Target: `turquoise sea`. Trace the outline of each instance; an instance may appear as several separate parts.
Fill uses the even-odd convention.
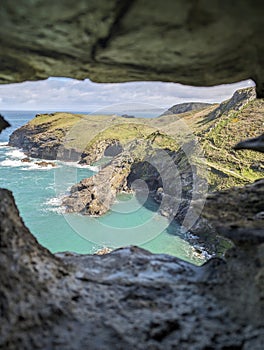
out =
[[[53,252],[70,251],[84,254],[93,253],[104,247],[114,248],[131,244],[135,244],[155,253],[164,253],[173,255],[196,264],[202,264],[208,257],[207,253],[197,254],[194,248],[188,243],[188,235],[182,233],[176,222],[169,223],[167,219],[157,214],[158,206],[148,198],[143,206],[142,199],[139,200],[132,195],[120,195],[109,213],[99,218],[90,217],[73,214],[66,214],[61,206],[61,198],[69,190],[70,186],[84,178],[92,176],[99,168],[95,166],[82,167],[74,163],[56,163],[56,168],[50,167],[44,168],[36,164],[38,160],[34,159],[27,163],[21,161],[25,156],[21,150],[7,146],[8,139],[12,131],[23,125],[37,114],[44,111],[1,111],[5,118],[11,123],[12,127],[0,134],[0,187],[12,190],[21,215],[25,223],[41,244]]]

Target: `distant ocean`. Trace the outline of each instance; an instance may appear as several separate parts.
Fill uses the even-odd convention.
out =
[[[43,168],[36,164],[38,160],[35,159],[28,163],[20,161],[26,156],[21,150],[7,146],[9,136],[13,131],[26,123],[38,113],[46,113],[46,111],[1,111],[2,115],[10,122],[11,126],[0,134],[0,186],[13,192],[21,215],[25,223],[41,244],[53,252],[70,251],[84,254],[93,253],[106,246],[112,248],[111,243],[114,236],[114,248],[126,244],[136,244],[155,253],[165,253],[174,255],[184,260],[199,264],[203,263],[206,259],[205,257],[197,256],[193,248],[181,233],[180,228],[176,223],[169,224],[166,218],[157,214],[157,206],[154,202],[145,206],[140,205],[134,196],[121,195],[113,206],[112,211],[100,218],[95,218],[73,214],[65,214],[61,205],[61,196],[76,182],[93,175],[97,171],[96,167],[83,167],[72,164],[57,163],[55,168],[51,167]],[[130,240],[131,231],[135,233],[136,241]],[[154,236],[153,232],[158,232]]]

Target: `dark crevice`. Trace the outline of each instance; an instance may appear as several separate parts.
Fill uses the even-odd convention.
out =
[[[117,0],[116,6],[113,12],[116,14],[115,19],[109,29],[108,33],[104,38],[100,38],[93,46],[91,52],[91,56],[94,61],[96,61],[96,53],[98,48],[103,48],[105,49],[108,45],[110,41],[111,38],[117,33],[120,28],[120,25],[122,20],[131,8],[135,2],[135,0],[129,0],[123,1],[119,0],[118,2]]]

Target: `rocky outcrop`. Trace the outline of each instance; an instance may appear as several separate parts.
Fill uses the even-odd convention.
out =
[[[143,139],[133,141],[127,145],[122,153],[118,155],[108,164],[101,169],[98,174],[82,181],[72,187],[70,195],[64,199],[63,204],[67,209],[68,212],[79,212],[86,215],[101,215],[107,212],[116,198],[117,193],[124,191],[132,191],[133,183],[136,179],[144,178],[151,192],[158,188],[162,178],[157,174],[157,170],[151,171],[155,168],[151,164],[161,160],[154,146],[152,139],[145,140]]]
[[[250,87],[252,88],[248,88],[237,90],[230,99],[221,103],[218,107],[208,114],[207,118],[204,120],[207,121],[213,120],[215,119],[223,115],[223,114],[227,114],[231,111],[238,111],[245,105],[249,102],[255,99],[256,99],[256,91],[254,87]]]
[[[81,348],[98,349],[176,349],[208,349],[239,348],[247,350],[262,349],[264,338],[263,314],[264,310],[264,280],[263,235],[254,236],[250,239],[250,220],[247,229],[247,240],[235,239],[236,245],[226,256],[225,260],[219,259],[212,259],[200,268],[173,257],[164,255],[154,255],[144,250],[134,247],[120,249],[104,255],[79,255],[71,253],[62,253],[55,256],[39,245],[35,238],[31,235],[20,218],[11,193],[5,190],[0,190],[0,269],[0,306],[1,314],[0,349],[50,349],[77,350]],[[228,201],[228,193],[226,193],[224,206],[218,206],[217,193],[214,200],[209,199],[205,211],[213,221],[220,222],[226,206],[235,213],[238,203]],[[232,226],[233,237],[244,236],[237,226]],[[263,191],[263,182],[253,186],[256,196],[259,190]],[[225,218],[225,224],[232,219],[231,215]],[[256,200],[253,196],[251,204]]]
[[[241,188],[233,188],[229,190],[215,193],[212,193],[207,199],[204,213],[204,217],[212,223],[216,227],[218,232],[230,239],[237,244],[242,245],[248,245],[246,244],[256,245],[264,243],[264,178],[253,183]],[[223,220],[217,222],[217,212],[221,211]]]
[[[123,149],[123,148],[119,141],[114,139],[106,139],[102,140],[99,140],[95,142],[90,146],[83,152],[82,153],[80,159],[80,164],[92,164],[100,159],[105,156],[108,157],[113,157],[121,153]]]
[[[67,212],[78,212],[87,215],[101,215],[107,212],[114,201],[117,193],[127,189],[127,177],[130,171],[130,167],[134,161],[132,156],[129,153],[123,152],[121,156],[116,157],[111,163],[99,171],[99,173],[89,178],[83,180],[71,188],[70,195],[64,199],[63,204],[67,208]]]
[[[209,107],[213,105],[209,103],[193,102],[189,102],[191,103],[185,103],[177,104],[169,108],[163,115],[178,114],[185,113],[185,112],[201,110]]]
[[[138,118],[132,118],[132,119],[109,115],[84,115],[58,112],[50,114],[39,114],[22,127],[14,131],[10,136],[9,141],[9,145],[21,148],[27,155],[32,157],[52,160],[73,161],[83,164],[91,164],[99,160],[104,156],[108,157],[112,157],[120,154],[126,144],[138,138],[146,137],[155,130],[151,125],[152,119],[146,123],[142,123],[142,119]]]
[[[10,124],[3,118],[4,117],[0,115],[0,132],[6,128],[10,126]]]
[[[195,196],[203,198],[205,195],[207,180],[197,171],[197,167],[190,163],[188,155],[194,153],[195,147],[195,143],[191,142],[185,145],[183,149],[180,148],[176,151],[171,151],[167,149],[157,148],[155,141],[157,132],[149,136],[147,140],[138,140],[129,144],[121,154],[117,156],[107,165],[100,170],[99,173],[87,179],[82,180],[71,188],[71,192],[69,196],[65,197],[63,204],[67,209],[68,212],[78,212],[87,215],[101,215],[107,212],[115,200],[117,193],[121,192],[140,191],[146,186],[149,194],[160,206],[159,210],[161,214],[175,220],[184,226],[184,221],[193,197],[193,191],[196,191]],[[207,225],[203,225],[204,234],[209,232],[213,237],[213,229]],[[196,226],[195,232],[199,231]]]
[[[50,160],[54,160],[58,159],[66,161],[76,161],[80,160],[82,151],[66,146],[65,138],[69,129],[69,125],[54,127],[54,116],[59,118],[64,116],[67,122],[67,117],[62,113],[58,113],[48,115],[50,114],[37,115],[33,120],[16,130],[10,135],[9,142],[10,146],[21,148],[25,153],[27,155],[33,158],[37,158]],[[38,122],[39,117],[46,118],[43,122]],[[70,114],[68,116],[69,119]]]
[[[4,1],[1,6],[1,73],[0,82],[5,83],[43,79],[53,76],[61,76],[82,79],[88,78],[100,82],[147,81],[171,81],[190,85],[209,86],[252,78],[256,81],[258,95],[264,97],[263,83],[264,79],[263,62],[264,52],[263,35],[263,4],[260,0],[253,6],[251,0],[245,0],[233,6],[229,1],[223,3],[207,0],[202,2],[170,1],[143,1],[110,1],[102,0],[94,6],[93,2],[76,1],[74,8],[67,0],[55,2],[40,0],[36,3],[23,0],[16,6]]]
[[[14,131],[11,135],[9,139],[9,145],[15,147],[21,148],[25,153],[31,157],[36,158],[40,158],[52,160],[56,159],[58,151],[60,144],[58,138],[54,135],[46,133],[48,127],[47,125],[30,127],[26,125]],[[64,133],[63,129],[61,133]]]

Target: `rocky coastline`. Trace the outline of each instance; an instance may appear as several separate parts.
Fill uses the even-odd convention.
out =
[[[221,259],[214,258],[198,268],[169,255],[155,255],[136,247],[123,248],[104,255],[80,255],[67,252],[54,255],[40,245],[26,227],[18,212],[12,194],[0,188],[0,350],[32,349],[77,350],[81,349],[102,350],[263,350],[264,338],[264,262],[263,181],[255,181],[263,177],[263,154],[246,151],[234,151],[233,146],[242,140],[258,136],[263,133],[264,87],[263,3],[246,0],[238,2],[184,1],[46,1],[33,1],[1,1],[1,72],[0,83],[9,84],[58,77],[89,79],[96,82],[169,81],[195,86],[213,86],[237,82],[251,78],[255,81],[258,100],[252,100],[238,110],[223,110],[206,119],[215,107],[173,115],[162,116],[155,121],[161,130],[175,138],[179,136],[177,120],[182,119],[198,139],[205,154],[209,175],[209,193],[202,214],[203,218],[226,237],[234,241],[233,246]],[[44,132],[48,142],[44,143],[32,134],[27,140],[33,148],[25,147],[28,156],[51,156],[59,137],[58,129],[68,127],[59,123]],[[33,123],[43,125],[55,116],[38,116]],[[83,129],[97,135],[93,120]],[[83,145],[77,149],[70,143],[67,149],[84,150]],[[0,118],[0,130],[8,125]],[[3,100],[3,105],[14,107],[10,102]],[[133,140],[123,139],[122,147]],[[190,204],[191,210],[196,210],[196,202]],[[157,191],[157,198],[162,197],[162,191]],[[76,120],[72,114],[67,120]],[[110,133],[110,139],[119,140]]]
[[[247,88],[236,92],[231,99],[207,111],[208,105],[194,105],[191,109],[197,107],[199,112],[191,110],[181,117],[191,118],[193,112],[196,119],[200,114],[200,107],[205,108],[205,113],[199,125],[206,124],[205,128],[197,134],[198,138],[184,143],[182,148],[169,134],[158,131],[154,131],[149,120],[146,127],[143,123],[139,129],[136,118],[132,118],[132,124],[121,124],[118,118],[110,117],[107,129],[99,132],[97,137],[90,141],[84,151],[71,148],[64,142],[65,136],[69,130],[69,126],[62,128],[62,120],[67,117],[75,119],[79,123],[83,116],[62,115],[58,113],[38,116],[33,121],[11,134],[9,145],[20,147],[31,156],[41,158],[51,159],[74,160],[82,164],[91,164],[105,156],[112,156],[107,164],[101,167],[99,173],[73,186],[68,196],[64,198],[63,203],[69,213],[80,213],[84,215],[100,216],[106,213],[114,202],[118,193],[122,192],[141,191],[139,184],[141,180],[146,184],[151,198],[160,205],[159,212],[171,220],[175,220],[198,238],[193,241],[204,245],[212,255],[216,252],[215,243],[222,240],[209,221],[201,217],[202,203],[200,209],[195,208],[193,194],[196,185],[196,202],[203,202],[207,191],[213,188],[203,165],[199,164],[196,159],[194,163],[188,156],[194,152],[197,140],[201,143],[210,146],[208,154],[209,174],[213,180],[213,184],[217,179],[219,187],[224,180],[231,187],[233,179],[239,183],[246,183],[239,174],[234,177],[234,172],[221,169],[212,162],[217,149],[214,145],[210,145],[212,138],[212,130],[218,130],[220,125],[226,125],[230,120],[231,126],[234,118],[238,118],[236,112],[252,101],[257,105],[258,110],[263,107],[254,102],[255,92],[254,88]],[[169,128],[174,119],[170,120],[170,116],[161,117],[157,119],[164,118]],[[197,220],[190,223],[188,216],[197,217]],[[91,127],[95,119],[93,118],[85,125]],[[208,122],[211,126],[208,132]]]

